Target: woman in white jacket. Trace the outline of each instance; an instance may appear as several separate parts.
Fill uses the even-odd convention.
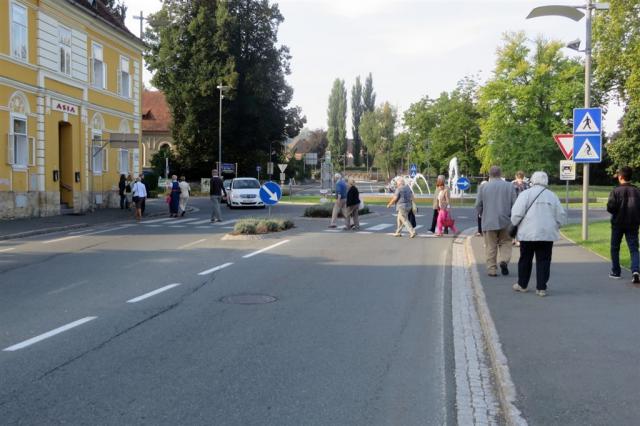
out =
[[[566,222],[566,214],[558,198],[554,192],[547,189],[548,177],[545,172],[539,171],[533,174],[530,180],[532,186],[519,195],[511,211],[511,224],[518,226],[517,239],[520,243],[520,258],[518,264],[518,282],[513,285],[513,289],[518,292],[526,292],[532,270],[532,265],[534,253],[536,258],[536,295],[546,297],[551,263],[553,242],[560,239],[559,228]]]

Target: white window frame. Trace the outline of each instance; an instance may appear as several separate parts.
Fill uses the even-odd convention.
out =
[[[10,46],[11,56],[21,61],[28,62],[29,51],[28,10],[26,6],[16,2],[10,2],[10,30],[9,28],[10,36]],[[25,23],[14,21],[14,9],[19,8],[24,11]],[[20,46],[16,46],[17,41],[14,37],[14,26],[23,27],[20,28],[21,38],[24,38],[23,42]],[[15,48],[18,47],[23,51],[16,55]]]
[[[12,165],[14,169],[26,169],[30,164],[30,142],[28,134],[28,121],[26,115],[17,113],[10,113],[10,131],[8,139],[7,152],[7,163]],[[16,133],[15,124],[16,121],[20,121],[24,122],[24,133]],[[22,145],[21,150],[19,145]]]
[[[102,140],[102,130],[92,130],[92,148],[91,153],[92,157],[91,161],[92,167],[92,173],[95,175],[102,175],[102,173],[106,171],[105,168],[105,163],[106,149],[108,148],[101,149],[103,143]],[[100,150],[98,154],[95,153]],[[97,139],[98,143],[95,143]]]
[[[104,49],[102,45],[96,42],[92,42],[90,67],[91,75],[91,82],[92,86],[97,88],[107,90],[107,65],[104,59]],[[102,84],[99,84],[96,78],[96,61],[101,63],[102,67]],[[96,54],[96,49],[99,49],[99,55]],[[96,57],[100,55],[100,59]]]
[[[119,174],[128,174],[130,170],[129,169],[130,162],[129,159],[129,151],[126,149],[119,149],[118,154],[118,168]]]
[[[58,59],[59,65],[58,70],[62,73],[66,75],[71,75],[72,63],[72,53],[73,35],[71,29],[63,26],[58,26],[58,33],[59,57]],[[68,40],[69,44],[64,43],[63,34],[64,32],[68,33]]]
[[[118,93],[121,97],[130,98],[131,96],[131,82],[130,65],[130,61],[128,57],[124,56],[120,56],[119,62],[118,73]]]

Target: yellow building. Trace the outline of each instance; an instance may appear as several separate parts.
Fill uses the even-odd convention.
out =
[[[5,145],[0,151],[0,218],[26,217],[56,215],[69,208],[78,213],[96,207],[115,206],[118,202],[117,186],[120,174],[140,173],[139,148],[141,129],[141,114],[142,42],[127,30],[120,18],[110,13],[100,0],[0,0],[0,75],[0,144]],[[136,142],[115,144],[116,139]]]

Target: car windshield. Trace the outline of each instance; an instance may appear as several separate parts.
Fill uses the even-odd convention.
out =
[[[261,187],[260,186],[259,182],[255,179],[243,179],[241,180],[234,180],[232,184],[233,189],[258,189]]]

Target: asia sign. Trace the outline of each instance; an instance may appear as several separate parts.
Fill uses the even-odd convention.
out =
[[[74,115],[78,115],[78,106],[60,101],[55,99],[51,99],[51,107],[53,110],[62,112]]]

